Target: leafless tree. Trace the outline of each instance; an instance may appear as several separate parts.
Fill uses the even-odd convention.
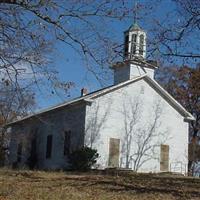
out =
[[[153,1],[145,3],[141,3],[141,14],[139,17],[150,24],[149,31],[148,31],[151,36],[148,41],[149,47],[149,56],[152,56],[157,59],[165,59],[165,64],[167,58],[170,62],[181,61],[184,63],[188,61],[199,62],[200,55],[199,50],[200,47],[198,41],[199,41],[200,21],[200,4],[199,0],[170,0],[166,2],[163,0],[157,1]],[[165,9],[162,7],[167,5],[165,4],[170,5],[160,17],[156,13],[161,9]]]
[[[113,0],[109,1],[105,0],[100,1],[96,0],[71,0],[67,1],[61,0],[50,0],[44,1],[38,0],[34,1],[26,0],[0,0],[0,41],[1,45],[0,60],[0,75],[3,81],[11,81],[17,84],[21,84],[22,79],[28,75],[33,83],[40,83],[42,78],[53,84],[54,87],[58,86],[68,90],[72,83],[69,80],[59,85],[57,74],[55,68],[51,68],[51,63],[55,57],[56,52],[51,50],[56,49],[53,45],[55,41],[64,43],[69,48],[77,52],[86,62],[86,66],[90,72],[94,74],[97,78],[104,70],[105,63],[112,62],[117,53],[118,44],[113,41],[105,29],[106,23],[113,19],[121,20],[129,14],[128,2],[121,0]],[[70,56],[71,55],[66,55],[66,59]],[[98,65],[99,69],[95,70]]]
[[[128,1],[120,0],[113,0],[109,1],[105,0],[100,1],[96,0],[71,0],[67,1],[61,0],[52,0],[44,1],[38,0],[34,1],[26,0],[0,0],[0,40],[1,44],[0,63],[0,73],[4,80],[11,79],[16,82],[25,74],[33,75],[31,79],[33,83],[37,83],[45,77],[56,86],[68,89],[73,84],[68,81],[61,84],[54,83],[58,81],[54,68],[50,68],[49,62],[53,60],[50,53],[55,47],[51,45],[56,41],[62,42],[68,47],[79,53],[86,63],[85,65],[91,73],[93,73],[98,80],[101,74],[107,71],[105,67],[108,63],[112,63],[119,55],[122,55],[122,45],[115,41],[112,34],[108,34],[109,30],[104,28],[113,20],[121,20],[128,16],[132,10],[132,7]],[[157,1],[140,3],[136,9],[139,17],[146,22],[147,19],[151,19],[152,25],[149,31],[153,36],[153,40],[149,40],[150,48],[149,54],[153,56],[157,54],[170,57],[191,58],[197,59],[200,57],[198,53],[199,45],[198,41],[199,37],[199,0],[175,0],[169,1],[173,6],[173,12],[169,13],[161,20],[148,14],[155,12],[158,7],[163,1]],[[189,46],[192,48],[184,48]]]
[[[18,90],[19,90],[19,87],[17,90],[14,85],[7,85],[4,83],[3,82],[0,86],[0,115],[5,124],[17,118],[18,117],[26,115],[27,113],[30,109],[31,106],[32,108],[35,104],[35,97],[33,92],[27,88],[20,88],[21,95],[15,91]]]

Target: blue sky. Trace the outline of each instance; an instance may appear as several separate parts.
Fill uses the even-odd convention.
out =
[[[70,90],[70,95],[68,98],[55,94],[49,94],[43,90],[37,93],[37,97],[38,109],[45,108],[62,102],[74,97],[80,96],[80,91],[82,87],[86,87],[89,91],[93,91],[100,88],[100,84],[95,78],[85,67],[79,55],[63,43],[57,43],[55,46],[55,51],[53,61],[54,59],[54,65],[55,69],[59,72],[59,76],[61,80],[66,81],[71,81],[75,83],[75,87]],[[114,21],[109,22],[109,32],[114,35],[115,39],[123,43],[123,33],[133,22],[133,17],[130,17],[130,19],[119,21]],[[173,3],[169,0],[165,0],[156,8],[156,12],[149,13],[148,17],[152,15],[156,18],[160,20],[164,19],[169,11],[173,9]],[[144,18],[147,16],[141,16],[144,14],[140,13],[139,14],[140,19],[138,23],[145,30],[147,30],[147,37],[151,37],[151,32],[148,32],[149,29],[151,29],[151,23],[149,22],[150,18]],[[150,3],[152,0],[142,0],[136,2],[140,3]],[[107,85],[111,85],[114,80],[111,79],[107,81]],[[130,0],[130,6],[134,6],[134,1]]]

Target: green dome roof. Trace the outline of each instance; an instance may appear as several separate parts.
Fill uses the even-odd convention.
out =
[[[131,31],[138,30],[142,30],[137,23],[135,23],[131,25],[128,30]]]

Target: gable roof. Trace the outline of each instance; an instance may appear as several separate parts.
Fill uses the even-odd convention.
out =
[[[194,121],[195,119],[192,115],[191,113],[190,113],[179,103],[165,90],[154,80],[149,77],[145,74],[145,75],[140,76],[130,80],[114,85],[95,91],[88,94],[63,103],[57,105],[40,111],[24,117],[7,124],[6,126],[7,126],[23,121],[42,114],[61,108],[67,106],[72,105],[82,102],[88,103],[86,102],[92,102],[92,99],[111,92],[120,88],[125,87],[125,86],[141,80],[143,80],[145,81],[155,90],[175,109],[183,116],[186,121]]]

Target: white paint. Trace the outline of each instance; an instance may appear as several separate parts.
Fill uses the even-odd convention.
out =
[[[156,70],[146,67],[142,67],[138,65],[129,63],[125,65],[123,63],[121,66],[113,68],[114,72],[114,84],[117,84],[125,81],[130,80],[137,77],[147,74],[150,78],[154,79],[154,71]]]
[[[121,113],[123,103],[126,103],[127,108],[131,108],[128,99],[131,98],[139,98],[142,103],[142,108],[140,114],[140,119],[137,128],[144,127],[149,123],[153,117],[152,114],[152,109],[155,105],[155,102],[160,102],[162,108],[161,123],[160,127],[157,131],[162,133],[166,131],[166,138],[158,138],[162,144],[168,144],[170,149],[169,155],[170,159],[170,164],[175,163],[181,162],[185,169],[181,169],[183,174],[187,170],[188,132],[188,123],[184,122],[184,118],[170,105],[151,87],[150,87],[146,81],[142,79],[142,80],[116,90],[94,99],[92,104],[86,108],[86,125],[87,127],[88,118],[92,117],[91,113],[94,113],[96,103],[102,105],[98,111],[98,115],[101,116],[106,112],[108,103],[110,104],[109,109],[110,111],[104,124],[104,128],[100,129],[99,133],[99,137],[93,146],[97,149],[100,155],[100,159],[98,161],[99,166],[102,168],[108,167],[109,138],[119,138],[122,142],[123,138],[123,116]],[[160,165],[159,161],[160,157],[160,147],[158,147],[156,153],[156,159],[153,159],[144,164],[139,170],[143,172],[160,172]],[[134,151],[134,146],[132,146],[132,154]],[[124,167],[124,164],[121,165]]]
[[[126,58],[124,59],[133,59],[135,57],[146,58],[146,35],[145,31],[144,31],[138,27],[139,28],[132,28],[128,30],[125,32],[124,37],[128,36],[128,55],[124,57]],[[135,53],[131,52],[132,44],[133,46],[132,41],[132,36],[135,35],[136,37],[136,42],[134,44],[136,48],[136,52]],[[140,42],[140,36],[143,36],[144,38],[144,42],[142,47],[143,49],[143,51],[142,56],[139,52],[140,44],[141,40]]]

